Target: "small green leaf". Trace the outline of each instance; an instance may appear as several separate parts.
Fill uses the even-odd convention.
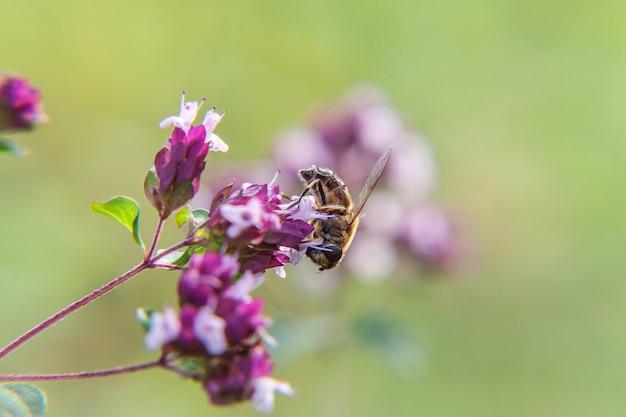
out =
[[[154,309],[144,308],[137,308],[136,311],[136,317],[141,325],[145,332],[149,332],[151,324],[151,318],[153,314],[155,311]]]
[[[187,247],[185,251],[174,251],[166,255],[159,259],[158,264],[162,265],[183,266],[187,263],[193,254],[195,250],[195,246]]]
[[[200,357],[184,357],[177,361],[176,365],[178,368],[187,372],[190,374],[199,374],[202,370],[207,368],[207,359]]]
[[[195,228],[201,225],[208,220],[209,216],[209,211],[205,209],[201,208],[192,211],[190,217],[193,228]]]
[[[158,259],[158,264],[163,265],[171,265],[184,254],[184,251],[173,251],[162,257]],[[160,255],[158,254],[163,250],[157,250],[156,255]]]
[[[148,171],[144,180],[144,191],[147,198],[150,202],[153,207],[160,213],[163,208],[163,202],[158,192],[158,188],[160,183],[160,180],[156,172],[155,167],[151,167]]]
[[[0,153],[5,153],[10,154],[16,156],[24,156],[30,154],[30,152],[28,149],[21,147],[10,140],[6,139],[0,139]]]
[[[194,247],[190,245],[180,257],[172,262],[172,265],[178,266],[182,266],[186,265],[189,261],[194,252]]]
[[[9,383],[0,385],[0,417],[42,417],[45,415],[46,401],[46,397],[44,392],[38,388],[32,385],[24,383]]]
[[[180,228],[189,220],[191,211],[190,206],[185,206],[176,213],[174,218],[178,228]]]
[[[125,227],[131,232],[133,239],[141,248],[145,250],[145,247],[140,236],[139,227],[140,206],[134,199],[123,196],[119,196],[111,199],[104,203],[92,202],[91,208],[94,212],[102,214],[109,217]]]
[[[175,215],[175,220],[178,227],[182,227],[185,223],[189,221],[190,225],[189,226],[190,231],[196,228],[205,222],[209,217],[209,211],[203,208],[197,209],[192,211],[189,205],[179,210]]]

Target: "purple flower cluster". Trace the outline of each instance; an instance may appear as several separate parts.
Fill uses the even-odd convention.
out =
[[[165,128],[174,125],[174,130],[166,145],[156,154],[155,163],[156,178],[153,182],[150,171],[146,180],[145,192],[150,202],[159,212],[162,219],[168,218],[171,213],[185,204],[197,193],[200,182],[200,177],[205,167],[205,159],[209,151],[227,152],[228,146],[213,132],[224,114],[217,114],[214,107],[207,112],[202,124],[196,126],[192,125],[203,102],[185,102],[185,93],[183,92],[179,116],[172,116],[163,120],[159,126]]]
[[[316,242],[306,242],[306,238],[311,234],[313,228],[308,221],[325,215],[316,210],[312,197],[303,198],[298,204],[283,203],[283,198],[278,185],[244,183],[239,189],[227,195],[218,192],[219,201],[213,203],[208,226],[214,239],[231,252],[237,254],[243,270],[258,273],[273,268],[279,276],[284,277],[284,265],[288,263],[297,263],[304,255],[307,246]]]
[[[264,271],[272,269],[281,277],[285,277],[284,264],[297,262],[305,255],[307,247],[318,243],[309,239],[313,229],[308,221],[325,215],[318,212],[311,196],[285,202],[278,185],[245,183],[235,190],[232,183],[217,192],[210,205],[208,220],[202,226],[195,244],[204,247],[206,253],[193,255],[178,284],[179,309],[165,307],[163,311],[151,313],[145,344],[149,350],[161,350],[167,363],[190,359],[195,363],[193,373],[184,373],[200,381],[213,404],[224,405],[251,400],[257,411],[268,412],[272,411],[275,391],[291,396],[295,394],[289,383],[271,378],[273,364],[264,345],[275,343],[265,330],[272,320],[263,315],[264,299],[251,297],[250,292],[262,283]],[[154,175],[148,174],[145,191],[163,220],[197,193],[200,176],[205,166],[204,158],[210,150],[226,151],[228,146],[212,133],[222,116],[210,109],[202,125],[192,126],[200,105],[195,102],[185,102],[183,97],[180,115],[165,119],[160,126],[176,126],[167,145],[156,155]]]
[[[375,87],[365,86],[354,90],[337,103],[324,106],[314,111],[310,123],[289,130],[278,136],[274,150],[275,165],[284,173],[284,177],[296,179],[298,170],[313,164],[331,168],[345,181],[355,199],[375,161],[387,147],[392,146],[393,152],[382,178],[363,211],[366,216],[360,224],[358,233],[343,263],[358,277],[369,281],[388,277],[399,268],[413,271],[420,267],[429,270],[449,270],[457,266],[466,254],[466,244],[459,221],[432,199],[432,193],[436,186],[436,165],[432,149],[426,140],[408,128],[395,108],[391,106],[383,93]]]
[[[48,116],[44,113],[39,90],[35,88],[29,83],[27,79],[11,76],[0,77],[0,131],[20,131],[32,129],[35,125],[47,122]]]
[[[151,350],[162,350],[165,355],[173,354],[177,357],[195,358],[200,367],[198,377],[214,405],[226,405],[251,400],[256,409],[263,412],[271,412],[276,391],[290,396],[296,394],[288,383],[271,378],[273,364],[262,342],[274,343],[265,330],[272,320],[262,314],[264,302],[262,298],[252,298],[249,293],[263,282],[263,274],[249,271],[241,272],[240,260],[235,256],[212,252],[193,257],[189,266],[180,279],[178,289],[180,312],[167,306],[162,313],[152,313],[150,327],[145,339],[146,347]]]

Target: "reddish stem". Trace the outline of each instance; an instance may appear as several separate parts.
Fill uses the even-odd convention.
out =
[[[91,378],[101,377],[127,373],[135,372],[152,368],[163,366],[162,359],[140,364],[124,366],[106,370],[86,372],[55,374],[24,374],[0,375],[0,381],[30,381],[53,380],[71,380]]]
[[[28,331],[0,350],[0,360],[2,358],[27,341],[47,328],[91,302],[117,287],[144,270],[151,268],[155,262],[170,253],[182,247],[189,245],[188,238],[181,242],[161,252],[151,259],[145,260],[128,271],[109,282],[59,311]]]
[[[149,250],[144,259],[146,263],[152,256],[153,255],[156,248],[157,243],[159,239],[165,219],[161,218],[159,218],[154,236]]]

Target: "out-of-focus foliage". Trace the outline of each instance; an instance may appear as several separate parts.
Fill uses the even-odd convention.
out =
[[[0,332],[2,345],[60,308],[139,262],[135,246],[112,222],[89,211],[90,201],[105,201],[110,195],[129,195],[147,207],[142,188],[144,174],[168,136],[156,123],[177,111],[176,98],[183,88],[227,110],[219,135],[232,147],[228,155],[208,155],[206,176],[217,161],[249,163],[266,152],[277,132],[302,122],[312,105],[339,98],[349,86],[368,80],[384,88],[394,105],[434,147],[440,178],[436,198],[467,213],[481,247],[480,266],[460,278],[428,280],[398,288],[350,284],[346,293],[321,300],[297,289],[297,268],[288,272],[287,282],[269,277],[265,294],[272,315],[322,313],[331,307],[347,319],[380,310],[400,318],[421,344],[424,355],[412,378],[399,378],[379,357],[355,342],[285,363],[276,370],[299,392],[296,398],[277,398],[275,415],[379,416],[385,414],[442,416],[623,415],[626,338],[621,318],[626,314],[624,269],[626,153],[624,106],[626,94],[624,3],[616,0],[594,2],[520,2],[487,0],[424,2],[393,0],[386,2],[261,2],[43,2],[0,2],[1,69],[25,75],[42,91],[50,123],[29,134],[27,146],[33,154],[25,158],[0,157]],[[1,372],[50,372],[98,369],[150,359],[134,316],[136,306],[161,307],[165,298],[174,301],[177,273],[153,272],[135,279],[32,341],[0,363]],[[204,393],[174,375],[155,371],[95,380],[36,384],[48,393],[48,416],[138,416],[232,414],[232,409],[210,409]],[[150,235],[156,215],[142,212],[142,235]],[[180,234],[172,225],[163,235],[164,246]],[[341,329],[322,325],[318,330],[342,337]],[[245,405],[236,413],[252,414]]]
[[[46,400],[45,394],[39,389],[33,385],[22,383],[8,383],[0,385],[0,416],[7,417],[43,417],[45,414]]]

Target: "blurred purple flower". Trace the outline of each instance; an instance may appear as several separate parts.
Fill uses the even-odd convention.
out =
[[[200,307],[206,305],[216,306],[218,301],[218,295],[222,293],[231,286],[235,276],[239,272],[240,265],[236,257],[215,252],[208,252],[201,256],[193,256],[189,266],[179,281],[178,294],[182,305],[188,303]]]
[[[274,156],[277,166],[283,173],[283,177],[297,179],[298,170],[313,164],[330,168],[340,175],[355,198],[368,177],[371,168],[382,152],[389,146],[393,146],[393,153],[381,179],[363,211],[357,235],[344,263],[356,277],[371,281],[391,276],[400,266],[413,271],[427,264],[429,269],[447,269],[453,259],[457,259],[461,255],[455,242],[461,239],[458,228],[443,230],[443,225],[452,222],[449,212],[440,209],[437,216],[422,217],[418,226],[413,216],[424,206],[435,207],[431,202],[437,179],[436,165],[433,152],[428,142],[417,133],[408,128],[401,116],[379,89],[372,86],[361,86],[351,91],[335,104],[326,104],[313,111],[310,121],[304,126],[299,126],[278,136],[274,148]],[[413,257],[402,256],[410,252]],[[439,233],[435,243],[435,233]]]
[[[273,410],[274,402],[274,393],[279,392],[285,395],[294,396],[295,392],[289,383],[269,377],[274,367],[264,346],[258,345],[247,351],[239,353],[223,362],[217,363],[214,367],[214,376],[205,383],[205,387],[213,403],[219,405],[227,405],[248,400],[252,400],[253,405],[258,412],[269,413]]]
[[[345,266],[357,277],[371,282],[389,277],[397,271],[450,271],[450,265],[460,266],[468,260],[467,251],[472,252],[472,242],[468,243],[462,227],[455,227],[449,230],[446,241],[439,239],[439,255],[434,256],[434,249],[430,247],[428,254],[423,251],[426,229],[423,225],[415,227],[413,215],[423,207],[438,207],[432,196],[437,184],[437,169],[433,151],[430,145],[421,135],[409,128],[381,90],[373,86],[361,86],[351,91],[336,103],[326,104],[314,110],[308,122],[278,134],[273,149],[274,159],[247,169],[225,167],[226,176],[214,172],[211,179],[267,176],[267,172],[277,168],[280,172],[281,188],[297,194],[302,188],[297,174],[300,169],[313,165],[327,167],[337,172],[346,183],[357,206],[357,196],[377,159],[387,147],[393,146],[393,153],[379,182],[363,211],[359,229],[345,260]],[[272,224],[270,211],[264,212],[258,202],[251,202],[249,207],[227,207],[224,216],[232,223],[231,234],[268,243],[279,232],[266,225]],[[305,196],[291,213],[291,219],[309,222],[314,218],[324,216],[312,196]],[[445,223],[459,222],[450,211],[439,208],[439,218],[431,217],[433,229],[426,234],[432,238],[435,229]],[[266,253],[249,263],[254,272],[282,262]],[[282,250],[286,256],[298,260],[303,253],[297,250]],[[215,189],[217,184],[207,184],[206,189]],[[283,229],[294,238],[299,234]]]
[[[252,399],[254,407],[263,412],[269,412],[273,407],[273,395],[275,391],[290,395],[294,393],[288,383],[276,380],[270,377],[273,365],[261,342],[274,342],[265,329],[272,321],[262,314],[264,303],[263,299],[251,297],[249,293],[263,282],[262,273],[256,274],[249,271],[242,272],[242,266],[237,257],[213,252],[193,256],[188,269],[183,274],[179,283],[180,313],[167,306],[163,313],[155,312],[151,317],[149,330],[145,338],[146,347],[151,350],[163,349],[164,354],[174,353],[178,357],[203,358],[199,378],[214,404],[225,405]]]
[[[20,131],[32,129],[35,125],[44,123],[49,120],[48,116],[44,113],[41,101],[41,95],[40,91],[32,86],[26,78],[10,76],[6,76],[0,79],[0,131]]]
[[[447,211],[435,205],[430,204],[415,209],[407,215],[406,227],[402,236],[403,241],[407,244],[413,254],[428,268],[450,270],[455,268],[461,257],[465,256],[469,249],[463,249],[463,242],[459,238],[459,231],[455,224],[454,219]]]

